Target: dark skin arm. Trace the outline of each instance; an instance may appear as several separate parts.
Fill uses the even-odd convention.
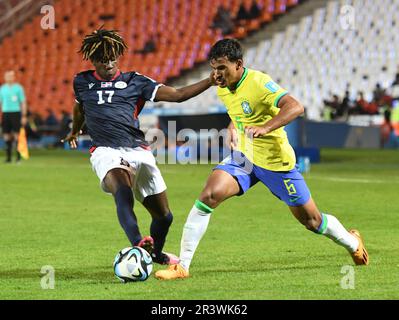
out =
[[[159,88],[155,97],[155,101],[182,102],[187,100],[203,92],[212,86],[216,84],[216,80],[213,71],[209,78],[201,81],[197,83],[178,89],[168,86],[162,86]],[[71,133],[64,139],[60,141],[62,142],[67,141],[73,149],[77,148],[77,140],[78,136],[81,132],[84,122],[83,107],[77,102],[74,107],[73,118],[73,127]]]
[[[73,150],[77,148],[77,144],[78,136],[81,132],[81,128],[83,127],[84,121],[84,115],[82,105],[76,102],[73,112],[73,125],[71,133],[65,138],[60,142],[64,143],[65,141],[69,142],[70,146]]]
[[[281,127],[286,125],[295,119],[299,116],[304,113],[304,108],[301,103],[291,96],[287,95],[280,99],[278,106],[280,110],[279,114],[269,121],[262,126],[247,126],[245,129],[246,134],[250,137],[256,138],[267,134]]]
[[[206,90],[212,86],[216,84],[215,76],[213,71],[209,78],[188,86],[181,88],[177,89],[169,86],[163,86],[159,88],[155,97],[155,101],[178,102],[180,103],[198,95]]]

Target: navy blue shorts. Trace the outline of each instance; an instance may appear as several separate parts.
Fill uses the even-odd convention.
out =
[[[213,169],[215,170],[222,170],[235,177],[239,184],[241,190],[239,195],[243,194],[258,182],[260,181],[278,198],[283,201],[289,206],[300,206],[306,204],[311,197],[310,192],[302,175],[298,170],[298,165],[293,170],[280,172],[267,170],[252,163],[240,152],[234,152]]]

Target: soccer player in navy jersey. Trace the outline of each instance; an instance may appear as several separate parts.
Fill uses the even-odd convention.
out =
[[[212,72],[209,78],[192,85],[177,89],[164,85],[136,72],[122,72],[118,67],[118,61],[127,48],[125,41],[117,32],[100,28],[84,38],[80,52],[85,60],[90,60],[96,69],[79,73],[74,80],[74,88],[76,103],[74,107],[73,126],[71,133],[63,140],[69,142],[71,148],[76,148],[79,133],[85,121],[92,143],[90,162],[101,183],[103,191],[112,194],[115,200],[119,222],[124,230],[132,246],[141,246],[151,253],[154,262],[161,264],[175,264],[180,261],[177,257],[162,251],[173,218],[168,202],[165,183],[142,132],[139,128],[138,117],[146,101],[159,101],[182,102],[199,94],[215,84]],[[136,199],[142,203],[152,216],[150,231],[151,236],[142,237],[133,208],[134,199],[133,191]]]

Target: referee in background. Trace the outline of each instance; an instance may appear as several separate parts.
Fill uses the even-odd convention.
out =
[[[11,163],[13,146],[15,147],[17,156],[16,162],[20,162],[21,156],[17,150],[18,137],[21,126],[25,126],[27,122],[27,105],[23,87],[19,84],[15,82],[15,71],[7,71],[4,76],[5,84],[0,87],[0,105],[2,112],[2,130],[6,148],[6,163]]]

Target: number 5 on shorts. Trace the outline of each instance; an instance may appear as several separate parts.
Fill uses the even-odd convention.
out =
[[[289,183],[291,182],[291,179],[286,179],[285,178],[284,183],[289,195],[293,195],[297,193],[295,186],[293,183]]]

